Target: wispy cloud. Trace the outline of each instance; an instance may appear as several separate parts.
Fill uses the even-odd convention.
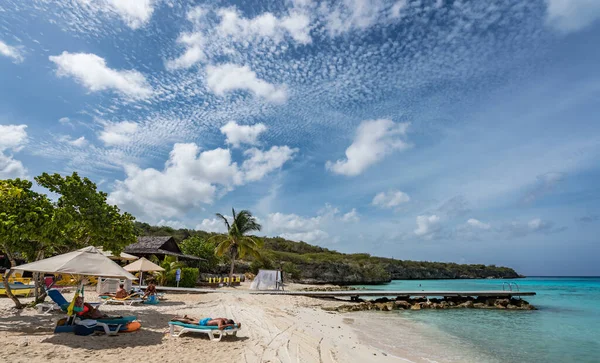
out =
[[[0,55],[10,58],[16,63],[21,63],[24,59],[24,57],[22,51],[19,47],[15,46],[11,46],[0,40]]]

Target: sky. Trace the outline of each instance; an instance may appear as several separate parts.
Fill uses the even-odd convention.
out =
[[[32,178],[44,172],[77,173],[93,180],[119,208],[150,224],[224,232],[214,213],[230,214],[231,208],[251,210],[263,226],[261,235],[280,236],[348,253],[361,252],[400,259],[505,265],[527,275],[600,275],[600,67],[600,2],[595,0],[479,1],[425,0],[259,1],[91,0],[5,0],[0,3],[0,178]]]

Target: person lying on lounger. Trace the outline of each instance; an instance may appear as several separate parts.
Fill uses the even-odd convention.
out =
[[[195,325],[206,326],[218,326],[218,330],[222,330],[228,327],[234,327],[241,328],[241,323],[235,323],[232,319],[222,318],[207,318],[199,319],[191,318],[186,315],[183,317],[176,317],[171,320],[173,321],[182,322],[182,323]]]

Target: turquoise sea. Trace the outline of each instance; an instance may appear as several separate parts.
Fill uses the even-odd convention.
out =
[[[600,277],[529,277],[529,278],[510,280],[396,280],[389,284],[375,287],[384,290],[460,290],[502,290],[502,282],[517,282],[521,291],[537,291],[537,296],[525,298],[540,310],[534,311],[466,310],[461,309],[451,310],[398,311],[390,314],[399,314],[398,318],[407,319],[419,324],[432,327],[450,337],[451,341],[458,342],[480,353],[479,357],[489,357],[492,361],[516,362],[600,362]],[[362,286],[372,290],[373,286]]]

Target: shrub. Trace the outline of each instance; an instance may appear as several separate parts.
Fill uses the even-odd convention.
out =
[[[195,287],[199,276],[199,272],[197,268],[183,267],[181,272],[181,276],[179,284],[179,287]],[[176,271],[174,270],[168,272],[167,277],[167,286],[177,286],[176,277]]]

